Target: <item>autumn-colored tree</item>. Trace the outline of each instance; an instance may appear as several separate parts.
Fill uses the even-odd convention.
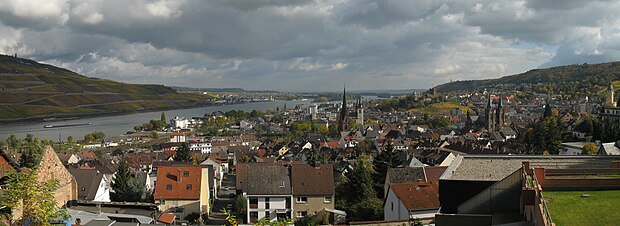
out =
[[[582,147],[582,154],[587,155],[596,155],[598,151],[598,149],[596,145],[594,144],[587,144]]]
[[[58,186],[57,180],[51,180],[44,182],[37,181],[37,171],[34,170],[29,173],[13,173],[8,176],[6,182],[3,186],[3,191],[0,195],[0,206],[5,206],[13,211],[11,216],[18,224],[22,225],[26,222],[30,222],[33,225],[51,225],[50,220],[62,218],[67,220],[68,216],[65,210],[58,207],[57,203],[53,195]],[[21,209],[21,216],[16,215]]]

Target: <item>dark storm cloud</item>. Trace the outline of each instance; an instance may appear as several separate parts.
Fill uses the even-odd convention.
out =
[[[22,55],[71,69],[87,75],[140,83],[162,83],[170,85],[201,87],[239,87],[252,89],[299,90],[339,90],[343,83],[351,84],[352,89],[399,88],[425,88],[455,79],[480,79],[521,72],[539,66],[616,60],[620,58],[619,4],[612,1],[505,1],[359,0],[355,1],[339,0],[257,0],[253,1],[227,0],[204,1],[200,0],[138,0],[134,1],[114,0],[34,0],[30,1],[7,0],[0,2],[0,52],[8,53],[18,52]]]

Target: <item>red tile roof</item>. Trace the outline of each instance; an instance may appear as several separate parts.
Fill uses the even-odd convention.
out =
[[[328,141],[327,144],[328,147],[334,149],[340,148],[340,144],[338,140],[331,140],[333,141]],[[322,146],[323,148],[323,145]]]
[[[173,223],[175,218],[175,214],[171,213],[162,213],[158,220],[160,222],[167,224],[171,224]]]
[[[410,182],[408,183],[394,183],[390,184],[390,188],[401,202],[403,203],[406,208],[410,211],[439,208],[440,207],[438,190],[438,186],[437,182]]]
[[[424,167],[424,170],[427,182],[436,182],[436,184],[443,173],[444,173],[448,166],[427,166],[429,167]]]
[[[201,179],[202,168],[199,166],[162,166],[157,169],[157,180],[154,196],[154,200],[163,199],[195,200],[200,199]],[[171,185],[172,189],[170,190],[167,189],[168,185]],[[187,189],[189,184],[191,186],[191,190]],[[183,175],[187,170],[188,176]]]

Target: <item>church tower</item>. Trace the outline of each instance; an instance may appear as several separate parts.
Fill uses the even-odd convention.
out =
[[[343,100],[341,109],[338,120],[338,130],[341,131],[349,131],[350,129],[350,124],[349,113],[347,108],[346,95],[346,86],[343,90]]]
[[[612,83],[610,82],[608,90],[606,97],[606,100],[604,106],[606,108],[613,108],[617,107],[617,102],[615,99],[614,92],[614,88]]]
[[[610,126],[614,131],[620,129],[620,106],[618,106],[618,102],[615,98],[614,89],[613,84],[610,82],[603,110],[604,111],[600,114],[603,127],[607,127]]]
[[[492,104],[491,94],[489,92],[488,97],[488,102],[487,106],[485,110],[486,124],[486,128],[489,132],[493,132],[495,129],[494,127],[495,123],[494,116],[494,112]]]
[[[364,112],[362,104],[362,98],[361,95],[358,99],[357,107],[356,108],[357,116],[356,121],[357,125],[361,128],[363,128],[364,122]]]
[[[503,102],[503,98],[500,94],[498,105],[495,111],[496,116],[495,121],[495,130],[498,131],[504,126],[504,117]]]

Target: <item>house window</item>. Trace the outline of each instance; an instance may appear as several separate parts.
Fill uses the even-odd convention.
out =
[[[269,198],[265,198],[265,209],[270,209],[270,205]]]
[[[172,190],[172,186],[173,185],[169,184],[166,186],[166,190]]]
[[[270,219],[270,212],[269,211],[265,211],[265,217],[266,219]]]
[[[307,216],[307,211],[297,211],[296,217],[301,218]]]
[[[187,184],[186,186],[186,190],[192,190],[192,184]]]
[[[327,203],[331,203],[332,201],[332,196],[325,196],[324,198],[324,202]]]
[[[307,197],[303,196],[299,196],[298,198],[297,196],[297,203],[306,203],[307,201]]]
[[[250,198],[249,201],[249,205],[250,205],[249,207],[253,209],[257,209],[258,207],[258,199],[256,198]]]
[[[394,209],[394,204],[395,203],[391,202],[391,211],[395,210]]]
[[[253,211],[251,212],[250,213],[250,218],[258,218],[258,212]]]
[[[184,171],[183,174],[184,177],[189,177],[189,171]]]

